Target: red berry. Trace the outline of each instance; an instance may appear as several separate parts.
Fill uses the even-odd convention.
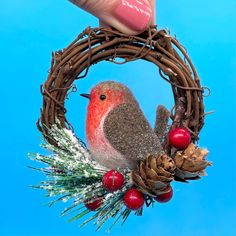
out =
[[[131,210],[137,210],[141,208],[144,204],[144,196],[141,192],[136,189],[130,189],[125,193],[124,198],[124,203],[127,207],[128,208]]]
[[[55,173],[61,174],[65,174],[65,171],[61,169],[60,169],[56,166],[52,166],[52,171]]]
[[[103,203],[103,199],[101,198],[92,198],[94,199],[89,199],[85,201],[85,204],[86,208],[92,211],[96,211]]]
[[[173,190],[171,186],[169,187],[170,189],[170,191],[166,193],[161,194],[155,197],[154,199],[160,203],[165,203],[171,200],[171,199],[173,195]]]
[[[191,136],[189,131],[185,128],[178,127],[180,128],[174,128],[170,131],[168,137],[169,135],[169,144],[174,147],[178,149],[183,149],[187,148],[191,141]]]
[[[124,183],[124,176],[119,172],[115,170],[111,170],[109,171],[103,175],[102,181],[103,185],[106,190],[111,192],[114,191],[118,190],[118,189],[122,188],[122,187]]]

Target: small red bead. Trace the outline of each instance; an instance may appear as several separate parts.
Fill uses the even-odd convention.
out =
[[[109,171],[103,175],[102,181],[103,185],[106,190],[111,192],[114,191],[121,189],[124,183],[124,176],[119,172],[115,170],[111,170]]]
[[[130,189],[125,193],[124,198],[124,203],[127,207],[128,208],[131,210],[137,210],[141,208],[144,204],[144,196],[141,192],[136,189]]]
[[[169,187],[170,189],[170,191],[166,193],[156,196],[154,199],[160,203],[165,203],[171,200],[171,199],[173,195],[173,190],[171,186]]]
[[[52,171],[55,173],[61,174],[65,174],[65,171],[60,169],[56,166],[52,166]]]
[[[168,136],[169,140],[169,144],[174,147],[178,149],[183,149],[187,148],[191,141],[191,136],[189,131],[185,128],[178,127],[180,128],[174,128],[170,131]]]
[[[87,209],[91,210],[92,211],[96,211],[103,203],[103,199],[101,198],[96,198],[92,199],[89,199],[84,202]]]

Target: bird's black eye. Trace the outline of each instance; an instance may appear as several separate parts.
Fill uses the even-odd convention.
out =
[[[106,95],[102,94],[101,96],[100,94],[100,100],[105,100],[106,99]]]

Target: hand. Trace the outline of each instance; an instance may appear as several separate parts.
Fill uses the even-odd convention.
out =
[[[122,32],[127,34],[134,35],[140,33],[146,29],[150,25],[155,24],[155,0],[68,0],[76,5],[92,14],[97,17],[98,17],[100,21],[100,25],[105,26],[109,25],[117,29]]]

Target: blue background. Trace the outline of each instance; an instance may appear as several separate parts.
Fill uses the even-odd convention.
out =
[[[0,156],[0,236],[22,235],[27,236],[49,235],[54,236],[71,235],[95,235],[93,225],[88,226],[82,229],[78,229],[78,223],[68,224],[66,218],[61,218],[59,212],[65,207],[62,203],[51,209],[42,205],[48,200],[44,196],[45,192],[31,189],[27,186],[37,183],[44,178],[41,174],[32,171],[25,166],[34,164],[25,157],[28,151],[40,152],[39,143],[40,133],[36,130],[35,122],[38,117],[42,99],[39,90],[39,85],[45,81],[50,62],[51,51],[60,49],[66,46],[85,28],[89,25],[94,26],[98,24],[96,19],[64,0],[52,1],[14,0],[0,2],[0,46],[1,90],[0,94],[1,114],[0,118],[1,130],[0,143],[1,147]],[[206,124],[201,134],[200,144],[211,151],[209,158],[215,165],[207,170],[209,176],[199,181],[186,184],[174,183],[175,196],[171,202],[163,205],[159,204],[153,209],[147,209],[142,218],[131,216],[123,228],[119,225],[114,228],[110,235],[151,235],[206,236],[210,235],[221,236],[236,234],[236,171],[235,142],[236,62],[236,19],[235,14],[236,4],[235,0],[210,0],[206,1],[182,0],[177,1],[159,0],[157,4],[157,17],[159,28],[168,27],[171,31],[172,35],[176,34],[180,42],[185,45],[197,69],[202,80],[202,84],[211,88],[212,92],[211,96],[206,99],[206,111],[215,110],[215,114],[206,117]],[[157,69],[151,64],[142,61],[138,61],[122,66],[111,64],[104,62],[92,68],[87,79],[78,82],[79,92],[88,92],[91,87],[99,81],[113,79],[126,83],[135,94],[149,120],[153,125],[156,105],[160,103],[170,108],[173,104],[171,91],[169,85],[158,77]],[[68,116],[80,137],[84,138],[84,124],[86,101],[76,94],[72,94],[68,103]],[[96,235],[105,235],[105,228]]]

